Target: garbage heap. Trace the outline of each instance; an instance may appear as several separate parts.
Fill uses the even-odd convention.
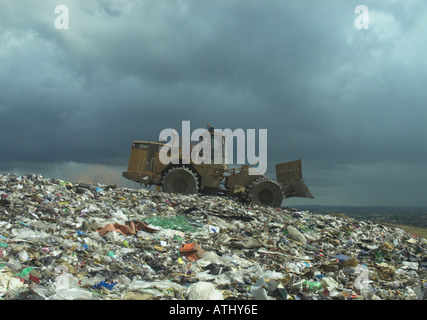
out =
[[[76,183],[34,175],[19,176],[11,174],[0,175],[0,298],[6,300],[61,300],[84,299],[106,300],[117,299],[142,300],[267,300],[336,299],[421,300],[427,297],[426,240],[397,229],[367,221],[329,215],[319,215],[293,209],[264,207],[244,204],[224,197],[169,194],[141,189],[119,188],[114,186]]]

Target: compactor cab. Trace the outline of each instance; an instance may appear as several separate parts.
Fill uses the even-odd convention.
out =
[[[122,173],[123,177],[147,186],[155,185],[161,187],[164,192],[188,194],[200,192],[207,194],[216,194],[221,190],[220,186],[228,167],[227,161],[226,138],[224,135],[215,133],[212,127],[209,131],[211,138],[211,164],[199,163],[195,163],[183,150],[183,145],[182,140],[179,146],[179,156],[168,164],[163,164],[160,160],[160,152],[165,143],[159,143],[143,141],[134,141],[132,144],[128,166],[128,170]],[[194,149],[190,143],[190,152]],[[197,157],[204,157],[201,152]],[[219,159],[215,159],[215,155],[219,155]]]

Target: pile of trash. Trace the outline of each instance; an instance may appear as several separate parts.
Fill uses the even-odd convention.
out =
[[[71,300],[76,299],[117,300],[333,300],[367,299],[372,300],[421,300],[427,298],[427,241],[396,228],[392,228],[368,221],[330,215],[319,215],[293,209],[264,207],[241,203],[225,197],[169,194],[143,189],[119,188],[113,186],[76,183],[34,175],[0,174],[0,300]]]

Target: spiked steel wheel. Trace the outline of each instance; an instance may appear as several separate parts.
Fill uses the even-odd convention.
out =
[[[191,194],[198,193],[198,180],[196,175],[189,169],[185,167],[177,167],[169,170],[164,176],[162,183],[163,191],[167,193]]]
[[[247,200],[255,204],[276,207],[280,207],[283,199],[283,195],[281,186],[277,182],[266,177],[262,177],[255,180],[248,186],[247,190]]]

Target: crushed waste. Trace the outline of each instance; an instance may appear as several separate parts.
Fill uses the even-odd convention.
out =
[[[0,299],[7,300],[423,300],[427,298],[427,240],[401,230],[364,220],[316,214],[289,208],[273,208],[241,203],[233,199],[211,196],[169,194],[145,189],[134,189],[98,184],[75,183],[33,175],[0,174]]]

